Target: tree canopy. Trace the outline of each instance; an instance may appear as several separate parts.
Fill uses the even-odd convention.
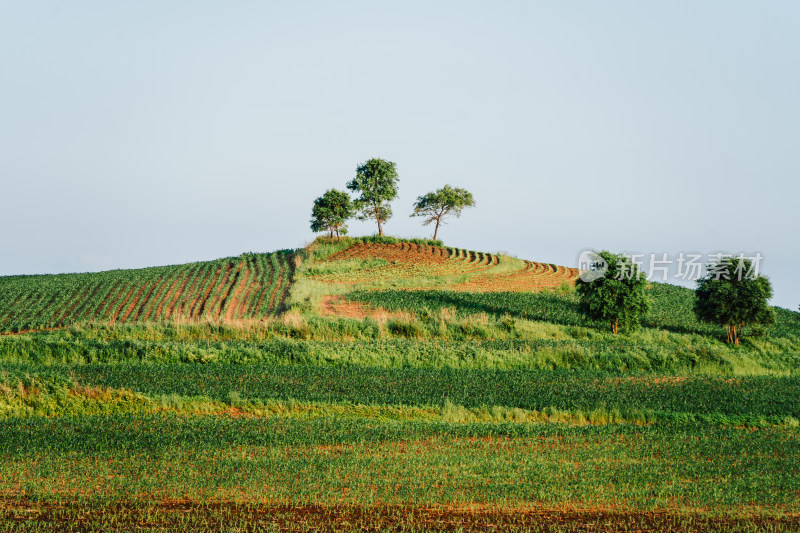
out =
[[[392,211],[389,203],[397,197],[398,191],[398,176],[395,163],[377,158],[373,158],[357,167],[356,177],[346,184],[349,190],[360,193],[360,197],[354,200],[354,204],[359,213],[358,219],[363,220],[373,219],[377,221],[379,235],[383,236],[383,224],[392,217]]]
[[[602,251],[597,256],[596,268],[605,274],[598,276],[585,277],[593,281],[585,281],[581,277],[576,280],[580,311],[591,318],[609,323],[612,333],[617,333],[619,328],[632,329],[637,327],[650,308],[650,301],[646,293],[648,284],[644,273],[641,272],[638,265],[625,255]]]
[[[769,279],[756,273],[750,260],[740,257],[724,257],[710,265],[705,276],[698,280],[694,310],[698,320],[724,326],[726,330],[728,342],[738,346],[744,326],[773,324],[775,320],[775,312],[767,303],[774,293]]]
[[[353,216],[353,205],[349,196],[346,192],[332,189],[325,192],[325,194],[315,200],[312,210],[311,229],[315,232],[329,231],[331,242],[335,233],[339,241],[341,235],[346,235],[347,231],[346,221]]]
[[[445,187],[418,197],[414,207],[414,211],[411,216],[415,216],[426,217],[422,225],[428,225],[435,222],[435,228],[433,236],[434,241],[437,237],[439,226],[444,223],[444,219],[451,215],[459,217],[463,209],[467,207],[474,207],[475,203],[472,194],[463,188],[455,188],[448,185],[443,186]]]

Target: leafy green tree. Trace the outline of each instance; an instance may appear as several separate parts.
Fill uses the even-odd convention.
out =
[[[377,221],[379,235],[383,236],[382,224],[391,218],[392,212],[389,203],[397,197],[398,191],[398,176],[395,163],[376,158],[367,161],[358,167],[356,177],[346,184],[348,189],[362,195],[353,202],[359,213],[358,219],[363,220],[373,219]]]
[[[461,188],[455,188],[448,185],[443,186],[445,187],[418,197],[414,207],[414,211],[411,216],[418,216],[425,217],[424,226],[435,222],[435,228],[433,236],[434,241],[437,237],[439,225],[444,223],[444,220],[447,216],[454,215],[459,218],[463,209],[467,207],[474,207],[475,203],[472,194],[466,190]]]
[[[329,231],[331,243],[335,232],[338,241],[341,235],[347,235],[347,230],[346,221],[353,216],[354,208],[349,195],[345,192],[339,191],[334,188],[325,192],[325,194],[315,200],[312,210],[311,229],[315,232]]]
[[[718,261],[709,265],[705,276],[698,280],[694,310],[697,317],[701,321],[725,326],[728,342],[738,346],[744,326],[761,325],[768,325],[775,322],[775,312],[767,303],[774,293],[768,277],[758,275],[753,268],[752,262],[746,258],[732,257],[723,257]]]
[[[576,291],[579,297],[579,310],[590,318],[610,323],[612,333],[616,334],[620,328],[633,329],[637,327],[650,308],[650,300],[646,293],[648,285],[645,274],[641,272],[638,265],[625,255],[602,251],[596,257],[592,276],[580,276],[576,282]]]

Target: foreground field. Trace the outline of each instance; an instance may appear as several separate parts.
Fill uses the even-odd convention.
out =
[[[443,531],[798,531],[800,517],[800,314],[777,308],[777,325],[767,330],[750,330],[739,348],[725,345],[721,331],[693,319],[691,290],[653,283],[653,311],[640,330],[616,335],[580,316],[570,282],[577,273],[564,267],[451,248],[430,241],[398,242],[391,239],[351,239],[332,244],[320,241],[295,253],[257,254],[182,267],[61,276],[0,278],[0,329],[34,331],[0,336],[0,530],[5,531]]]
[[[392,369],[376,367],[198,363],[33,364],[10,362],[0,363],[0,491],[5,514],[0,523],[4,531],[78,525],[84,530],[193,528],[235,531],[270,527],[276,530],[468,530],[596,531],[705,531],[715,528],[744,531],[794,531],[800,521],[800,388],[795,377],[766,376],[745,378],[561,371],[460,370],[451,368]]]
[[[633,519],[616,524],[636,527],[637,517],[652,524],[699,524],[714,518],[706,510],[747,521],[796,524],[800,438],[797,432],[690,426],[574,426],[559,424],[468,424],[346,420],[339,418],[299,419],[160,415],[13,420],[2,423],[2,434],[15,436],[4,441],[2,451],[6,460],[0,466],[6,505],[14,509],[26,504],[45,516],[55,506],[122,509],[116,512],[156,513],[179,503],[218,512],[232,508],[219,503],[234,501],[243,514],[268,507],[324,509],[336,515],[356,509],[375,520],[388,509],[413,508],[444,513],[472,508],[513,521],[512,510],[521,510],[518,520],[583,513],[588,518],[629,514]]]

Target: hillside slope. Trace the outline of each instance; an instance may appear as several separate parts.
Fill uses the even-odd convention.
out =
[[[572,282],[578,275],[577,269],[545,263],[525,261],[503,255],[411,242],[384,243],[356,241],[345,248],[317,260],[314,266],[308,273],[311,278],[319,281],[344,283],[376,286],[400,282],[406,289],[419,289],[445,285],[449,290],[475,292],[532,291],[557,287],[566,282]]]
[[[176,321],[257,319],[276,314],[285,303],[294,269],[293,252],[282,251],[269,254],[246,254],[236,257],[180,265],[94,273],[0,277],[0,333],[53,328],[86,322],[125,323]]]

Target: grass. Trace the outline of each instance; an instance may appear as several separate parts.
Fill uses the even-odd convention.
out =
[[[446,253],[454,263],[492,264],[488,270],[433,269],[396,264],[381,256],[326,260],[354,244],[398,244],[391,238],[346,239],[333,244],[320,240],[297,253],[260,254],[200,265],[91,275],[1,279],[0,320],[6,329],[61,325],[60,329],[0,337],[0,531],[111,530],[348,531],[352,530],[603,531],[795,531],[800,529],[800,376],[800,314],[779,309],[775,327],[750,331],[741,348],[726,346],[719,330],[693,319],[691,290],[653,283],[653,310],[640,330],[615,335],[578,315],[571,285],[554,286],[542,292],[464,293],[465,282],[478,289],[490,283],[483,274],[510,275],[526,267],[519,259],[452,249]],[[333,295],[361,304],[367,319],[319,316],[320,305]],[[441,242],[417,241],[417,245],[442,247]]]
[[[584,507],[640,511],[713,508],[719,511],[755,511],[766,508],[781,513],[797,512],[800,435],[797,431],[699,427],[584,426],[361,421],[342,418],[297,419],[167,415],[163,414],[68,418],[37,418],[0,421],[0,433],[6,436],[0,444],[0,490],[17,498],[43,502],[149,502],[180,498],[198,502],[228,501],[305,504],[418,505],[478,504],[512,508],[535,504],[549,508],[580,503]]]
[[[778,426],[792,428],[800,425],[800,379],[767,376],[730,379],[715,377],[670,377],[646,374],[622,376],[592,372],[556,371],[488,371],[445,369],[385,369],[360,367],[178,364],[160,365],[140,364],[108,364],[38,366],[29,364],[0,366],[0,418],[170,411],[197,413],[225,412],[231,406],[241,413],[256,416],[330,416],[434,420],[438,419],[456,422],[587,423],[688,424],[758,427]]]

